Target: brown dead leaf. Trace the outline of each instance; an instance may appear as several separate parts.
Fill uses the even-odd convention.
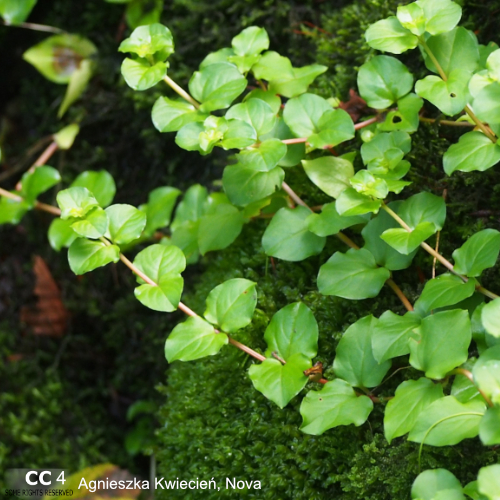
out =
[[[349,93],[350,99],[346,102],[342,102],[339,104],[339,108],[345,110],[351,117],[354,122],[357,122],[367,108],[367,102],[358,95],[354,89],[350,89]]]
[[[37,298],[37,302],[35,306],[25,306],[21,309],[20,320],[32,328],[34,334],[58,337],[63,336],[66,332],[69,315],[61,299],[61,293],[45,261],[39,256],[35,256],[33,269],[35,276],[35,286],[34,293]]]

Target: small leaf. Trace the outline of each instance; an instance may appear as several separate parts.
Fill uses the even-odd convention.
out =
[[[72,271],[77,275],[85,274],[95,269],[106,265],[111,262],[117,263],[121,254],[118,246],[112,245],[108,246],[99,241],[92,241],[85,238],[78,238],[69,246],[68,256],[69,264]]]
[[[396,17],[392,16],[370,25],[365,34],[366,41],[372,48],[383,51],[399,54],[416,47],[418,43],[418,38],[410,31],[402,26]]]
[[[327,236],[335,234],[344,229],[359,224],[366,224],[369,219],[369,215],[354,216],[348,217],[339,215],[334,202],[323,205],[321,214],[310,214],[306,221],[308,224],[308,229],[319,236]]]
[[[74,123],[65,127],[59,131],[53,136],[54,140],[57,144],[59,149],[63,150],[67,150],[71,148],[77,135],[79,134],[80,130],[80,126]]]
[[[204,214],[208,196],[206,188],[198,184],[195,184],[186,191],[182,200],[177,207],[174,219],[171,225],[172,230],[174,230],[182,224],[188,221],[196,222]]]
[[[385,121],[379,125],[379,129],[383,131],[396,131],[413,132],[417,130],[419,126],[419,113],[423,105],[423,100],[415,94],[410,93],[397,101],[397,110],[388,112]]]
[[[453,252],[452,256],[455,262],[454,269],[457,273],[472,277],[478,276],[486,269],[492,267],[496,264],[500,251],[500,232],[493,229],[485,229],[474,234],[458,249]]]
[[[425,20],[425,28],[427,32],[433,35],[450,31],[457,25],[460,20],[462,12],[461,6],[451,0],[419,0],[419,6],[423,9]]]
[[[423,319],[420,327],[414,329],[415,335],[410,341],[410,364],[415,368],[424,372],[427,377],[435,379],[444,378],[449,371],[465,362],[468,357],[468,350],[471,340],[471,327],[468,312],[457,309],[448,311],[438,312]]]
[[[384,199],[389,193],[388,185],[384,179],[379,177],[376,177],[367,170],[359,170],[354,176],[350,178],[349,182],[356,191],[362,195],[379,199]]]
[[[235,67],[235,66],[229,63],[216,63],[205,67],[194,73],[189,83],[189,89],[193,97],[201,103],[200,111],[204,112],[208,112],[229,107],[233,100],[237,98],[245,89],[247,85],[247,81]]]
[[[190,317],[183,323],[177,325],[172,331],[167,339],[165,346],[165,355],[169,364],[176,360],[189,361],[199,359],[208,356],[217,354],[223,346],[228,343],[228,337],[223,333],[215,333],[213,326],[198,316],[196,317]]]
[[[71,187],[82,187],[88,189],[96,199],[101,207],[105,208],[112,202],[116,192],[116,186],[113,177],[105,170],[101,170],[99,171],[85,171],[78,175],[71,185]]]
[[[434,224],[430,222],[423,222],[419,224],[410,232],[403,228],[394,228],[384,231],[380,237],[387,243],[401,253],[407,255],[409,254],[419,247],[421,243],[433,235],[436,231]]]
[[[226,119],[237,119],[246,122],[254,128],[258,137],[269,132],[274,128],[276,120],[276,115],[273,111],[268,103],[260,99],[252,98],[233,106],[229,109],[225,116]]]
[[[215,212],[211,214],[203,216],[200,220],[198,232],[198,243],[201,255],[205,255],[209,251],[224,249],[232,243],[233,243],[242,230],[244,219],[243,214],[235,207],[229,204],[222,204],[217,206]]]
[[[422,192],[412,196],[403,202],[397,212],[400,217],[406,222],[409,227],[413,229],[423,222],[430,222],[434,224],[436,230],[442,230],[446,216],[446,204],[443,198],[427,192]]]
[[[488,500],[499,500],[500,482],[500,464],[495,464],[486,467],[482,467],[479,471],[478,476],[478,491],[482,494],[486,495]]]
[[[318,336],[318,326],[313,314],[307,306],[299,301],[286,306],[278,311],[274,316],[266,329],[264,337],[268,346],[266,356],[270,357],[272,352],[276,352],[279,356],[288,362],[289,358],[300,353],[310,359],[316,356],[317,352]]]
[[[93,73],[94,66],[93,61],[87,59],[82,61],[77,69],[72,74],[63,100],[58,110],[58,118],[62,117],[70,106],[83,94]]]
[[[153,310],[163,312],[171,312],[177,309],[182,293],[184,282],[180,274],[174,273],[170,274],[164,274],[157,280],[157,287],[146,283],[134,289],[134,296],[145,306]]]
[[[162,62],[158,62],[152,66],[147,60],[138,59],[137,61],[127,58],[123,62],[121,68],[121,72],[127,84],[134,90],[143,91],[153,87],[165,77],[167,69],[166,63]]]
[[[425,20],[426,22],[424,11],[420,5],[416,1],[407,5],[402,5],[398,6],[397,11],[397,17],[403,27],[418,36],[425,34]]]
[[[390,276],[390,271],[383,267],[378,267],[372,254],[367,249],[361,249],[357,250],[351,249],[344,254],[337,252],[324,264],[320,268],[317,282],[319,291],[324,295],[333,295],[344,298],[358,300],[377,296],[385,282]]]
[[[342,192],[350,186],[349,180],[354,174],[354,169],[351,162],[342,158],[331,156],[326,156],[311,160],[302,160],[302,164],[307,175],[311,181],[323,191],[334,198],[338,198]]]
[[[22,23],[27,19],[31,11],[36,4],[38,0],[0,0],[0,14],[4,19],[5,23],[8,25],[14,25]]]
[[[245,29],[239,34],[233,38],[231,43],[235,53],[240,56],[244,56],[258,54],[269,48],[269,38],[265,29],[254,26],[252,26]]]
[[[336,379],[324,385],[322,391],[310,391],[303,400],[300,409],[303,420],[301,427],[302,432],[307,434],[318,435],[322,434],[327,430],[342,425],[346,425],[353,424],[360,427],[367,419],[373,408],[373,403],[368,397],[363,395],[358,397],[351,386],[346,382],[340,379]]]
[[[125,17],[127,25],[132,29],[145,25],[149,25],[159,23],[163,8],[162,0],[149,0],[145,2],[144,0],[130,0],[127,4],[125,12]]]
[[[319,120],[317,124],[319,132],[308,137],[308,143],[311,148],[318,148],[333,147],[341,143],[351,139],[355,136],[355,131],[353,121],[348,113],[341,109],[326,110]]]
[[[115,244],[120,245],[128,243],[140,237],[146,225],[146,215],[135,207],[125,204],[117,204],[109,207],[105,210],[109,220],[109,226],[107,235]]]
[[[466,500],[462,493],[462,487],[460,482],[452,473],[445,469],[437,468],[439,469],[427,470],[421,473],[414,481],[411,491],[411,498],[421,500]],[[439,494],[444,492],[450,496],[440,496]]]
[[[70,219],[68,220],[64,220],[57,218],[52,221],[48,231],[48,236],[49,242],[51,246],[54,250],[59,251],[64,247],[69,247],[78,236],[71,227],[74,221]]]
[[[311,366],[310,359],[299,353],[288,358],[285,365],[276,359],[270,358],[265,360],[260,364],[253,364],[249,370],[249,376],[255,388],[280,407],[284,408],[290,401],[294,397],[304,388],[309,379],[302,373]]]
[[[248,147],[254,144],[257,139],[257,134],[253,126],[244,121],[237,119],[231,119],[227,121],[228,130],[224,134],[221,141],[221,146],[225,149],[240,149]]]
[[[205,318],[210,322],[221,327],[223,330],[231,333],[247,326],[251,321],[257,302],[256,285],[254,282],[244,279],[231,279],[214,288],[210,293],[206,299],[207,309],[204,314]]]
[[[292,76],[290,76],[286,73],[280,74],[278,77],[271,80],[269,86],[270,91],[288,98],[293,98],[307,92],[308,88],[316,78],[318,76],[326,72],[328,68],[325,66],[317,64],[313,64],[299,68],[292,68]]]
[[[287,102],[283,114],[283,119],[292,132],[297,137],[307,137],[320,132],[319,122],[323,115],[327,111],[332,111],[331,105],[324,99],[314,94],[307,94],[307,93],[291,99]]]
[[[456,114],[463,110],[467,103],[470,96],[468,89],[468,85],[471,75],[467,70],[460,69],[456,69],[450,72],[447,82],[443,80],[440,77],[432,75],[416,82],[415,90],[418,95],[426,99],[444,113],[451,116]]]
[[[167,227],[170,222],[172,212],[177,199],[181,192],[177,189],[169,186],[163,186],[155,189],[149,193],[147,205],[146,205],[145,209],[147,220],[145,228],[145,234],[152,235],[157,229]]]
[[[86,213],[84,217],[74,222],[71,226],[74,231],[79,235],[87,238],[98,239],[106,233],[109,224],[109,220],[105,211],[99,207],[95,207]]]
[[[409,354],[410,350],[409,345],[409,339],[411,338],[413,330],[419,326],[421,322],[421,318],[414,312],[407,312],[404,316],[400,316],[390,311],[385,311],[374,325],[372,335],[372,346],[375,359],[380,363],[392,358]]]
[[[281,101],[280,97],[271,91],[265,91],[261,89],[255,89],[250,92],[244,97],[243,102],[253,98],[262,100],[266,102],[271,108],[274,114],[277,115],[281,108]]]
[[[24,174],[21,180],[21,195],[29,204],[34,203],[38,196],[51,188],[61,181],[60,173],[54,168],[47,166],[40,166],[31,171],[29,171]]]
[[[394,438],[402,436],[411,431],[415,424],[420,413],[432,403],[440,398],[444,397],[443,388],[440,384],[435,384],[430,380],[426,378],[421,378],[417,380],[410,380],[402,382],[396,390],[394,398],[389,401],[386,407],[384,417],[384,433],[389,445]]]
[[[489,334],[497,338],[500,338],[500,298],[496,298],[484,306],[482,311],[481,318],[484,327]]]
[[[271,195],[281,186],[284,179],[284,172],[280,167],[276,167],[269,171],[265,172],[260,172],[251,167],[237,164],[225,167],[223,175],[223,183],[224,189],[232,204],[239,206],[245,206]]]
[[[415,310],[421,314],[426,314],[435,309],[456,304],[473,295],[475,288],[475,281],[471,280],[464,282],[461,278],[450,273],[445,273],[427,282],[419,298],[415,304]]]
[[[325,238],[317,236],[308,230],[307,218],[311,213],[309,209],[298,205],[295,209],[281,208],[275,215],[266,229],[262,238],[262,244],[266,254],[278,258],[289,261],[300,261],[306,258],[320,253],[326,242]]]
[[[434,446],[445,446],[454,445],[460,442],[464,439],[476,437],[479,432],[479,425],[482,417],[485,411],[485,404],[478,401],[472,401],[466,404],[462,404],[454,396],[446,396],[433,402],[418,415],[415,425],[408,436],[407,440]]]
[[[30,204],[23,200],[15,200],[2,196],[0,199],[0,225],[7,223],[14,224],[18,224],[27,211],[30,209]],[[16,195],[16,192],[12,193]]]
[[[237,156],[237,160],[242,166],[251,168],[257,171],[266,172],[273,170],[278,165],[280,161],[287,153],[287,147],[278,139],[271,138],[261,142],[258,148],[242,151]]]
[[[168,28],[158,23],[147,23],[148,25],[136,27],[129,38],[122,41],[118,49],[119,52],[127,52],[137,54],[141,59],[159,53],[161,61],[165,61],[169,55],[174,52],[174,43],[172,35]]]
[[[336,202],[336,208],[339,214],[346,217],[366,214],[372,212],[377,213],[382,203],[382,200],[375,200],[370,197],[360,193],[351,187],[343,190]]]
[[[57,195],[57,202],[61,210],[61,216],[62,220],[74,217],[83,217],[92,209],[99,206],[99,203],[89,190],[83,187],[72,187],[61,191]]]
[[[134,260],[134,265],[149,278],[157,284],[161,277],[165,275],[178,274],[184,271],[186,264],[185,258],[181,250],[175,246],[167,246],[159,244],[153,244],[138,253]],[[139,276],[136,280],[140,283],[146,283]]]
[[[491,125],[500,123],[500,83],[496,82],[483,88],[474,98],[472,104],[475,113],[479,119],[490,124]]]
[[[203,151],[200,145],[200,138],[201,134],[205,132],[205,128],[203,124],[198,122],[192,122],[183,126],[177,133],[175,138],[175,142],[179,147],[188,151],[197,151],[204,155],[208,154],[212,150],[208,151]],[[222,137],[218,137],[212,146],[213,147],[218,140],[222,138]]]
[[[180,130],[186,124],[194,122],[202,122],[207,118],[207,114],[199,112],[194,106],[183,100],[173,100],[163,96],[158,98],[153,107],[152,112],[152,120],[156,129],[161,132],[171,132]]]
[[[358,86],[361,96],[366,100],[369,107],[377,109],[385,109],[410,92],[413,86],[413,77],[405,65],[395,58],[388,56],[376,56],[361,66],[358,73]]]
[[[479,430],[479,434],[482,444],[488,446],[500,444],[500,407],[499,406],[488,408],[480,423]]]
[[[272,51],[266,51],[256,64],[252,67],[252,71],[256,79],[263,79],[268,81],[277,80],[284,77],[290,78],[294,77],[292,65],[289,59],[280,55],[276,52]]]
[[[371,141],[363,143],[361,147],[361,155],[364,163],[367,164],[374,159],[383,158],[385,152],[391,149],[399,149],[405,154],[411,150],[411,139],[408,133],[399,131],[395,132],[377,134]]]
[[[445,172],[450,175],[455,171],[471,172],[472,171],[484,171],[497,164],[500,160],[500,146],[492,141],[482,133],[473,131],[465,134],[461,136],[458,143],[452,145],[445,153],[443,159],[443,167]]]
[[[335,360],[334,358],[333,368],[337,377],[345,380],[353,386],[363,388],[369,388],[379,385],[391,366],[391,361],[386,361],[380,364],[374,359],[371,340],[373,327],[377,320],[370,315],[360,319],[353,324],[346,330],[337,346]]]

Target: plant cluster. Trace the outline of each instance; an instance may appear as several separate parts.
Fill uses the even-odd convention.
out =
[[[123,61],[122,73],[129,86],[140,92],[164,81],[179,97],[160,97],[152,109],[152,120],[159,132],[176,132],[177,146],[207,156],[215,147],[238,151],[223,172],[223,192],[209,193],[200,185],[190,187],[176,206],[180,191],[170,186],[156,188],[142,207],[113,203],[115,184],[108,172],[85,172],[56,196],[59,208],[46,205],[36,199],[61,180],[57,170],[44,164],[57,147],[69,148],[78,130],[74,125],[60,131],[50,152],[24,175],[16,191],[1,190],[0,222],[18,223],[26,212],[35,207],[57,215],[49,230],[49,242],[57,250],[68,246],[69,266],[78,275],[120,260],[137,276],[136,299],[152,310],[170,312],[180,308],[189,318],[174,328],[165,344],[167,361],[189,361],[216,354],[228,343],[257,359],[247,372],[255,388],[282,409],[312,381],[323,386],[309,391],[301,402],[302,432],[317,436],[336,426],[365,424],[375,404],[384,404],[384,432],[388,442],[404,435],[421,445],[449,446],[478,435],[485,446],[500,445],[500,297],[478,281],[483,271],[494,266],[500,252],[500,232],[489,228],[476,233],[452,253],[453,263],[439,252],[439,235],[446,221],[445,199],[424,191],[402,201],[396,198],[411,183],[404,179],[412,167],[405,157],[412,149],[411,136],[423,121],[439,121],[442,125],[471,127],[442,157],[445,173],[485,171],[500,161],[498,138],[500,123],[500,50],[496,44],[479,45],[473,32],[458,26],[462,8],[452,0],[420,0],[397,9],[397,14],[371,25],[365,39],[372,48],[396,55],[418,47],[430,74],[415,82],[408,68],[394,56],[376,55],[358,69],[358,87],[372,114],[356,124],[335,102],[307,92],[310,85],[327,67],[316,64],[297,68],[285,57],[269,49],[269,38],[264,28],[248,27],[232,40],[232,46],[207,55],[190,79],[187,92],[168,76],[168,58],[175,51],[171,31],[158,23],[137,27],[118,49],[131,55]],[[387,310],[379,317],[365,316],[345,330],[332,362],[335,379],[325,380],[321,363],[312,364],[318,352],[318,326],[313,314],[304,302],[293,302],[275,313],[263,335],[268,349],[262,354],[238,341],[238,331],[251,324],[257,301],[255,282],[241,278],[228,280],[209,292],[203,318],[181,301],[184,269],[205,253],[228,247],[254,218],[270,218],[261,243],[269,258],[296,262],[321,253],[329,236],[335,236],[350,247],[346,252],[336,252],[318,269],[317,284],[319,293],[354,300],[376,297],[385,284],[392,289],[407,310],[405,316]],[[477,480],[463,487],[451,472],[441,469],[422,471],[413,484],[412,499],[484,498],[492,500],[498,497],[500,464],[480,469]],[[447,270],[427,282],[418,300],[412,305],[396,282],[397,272],[409,267],[420,248],[427,252]],[[301,164],[309,180],[334,201],[318,206],[309,206],[285,183],[286,169]],[[400,370],[392,370],[393,359],[403,357],[422,375],[419,379],[401,382],[393,397],[376,397],[377,388]],[[347,149],[358,131],[363,142],[360,153],[364,168],[354,171],[355,150],[338,155],[336,147]],[[167,226],[171,235],[145,247],[130,261],[123,253],[152,240]],[[451,119],[420,117],[425,100]],[[361,248],[342,230],[360,229],[364,244]],[[435,248],[426,242],[436,235]]]

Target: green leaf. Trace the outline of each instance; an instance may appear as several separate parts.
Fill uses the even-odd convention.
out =
[[[317,125],[320,132],[309,136],[308,143],[311,148],[324,148],[328,146],[333,147],[341,143],[351,139],[355,136],[355,131],[353,121],[348,113],[341,109],[326,110],[319,120]]]
[[[352,386],[364,388],[374,387],[380,384],[386,374],[391,366],[391,361],[386,361],[379,364],[373,354],[371,338],[373,328],[377,320],[370,315],[357,321],[346,330],[337,346],[333,367],[336,376],[347,381]]]
[[[204,112],[208,112],[229,107],[233,100],[237,98],[245,89],[247,85],[247,81],[236,68],[235,66],[229,63],[217,63],[204,67],[199,71],[195,72],[189,82],[189,89],[192,96],[201,103],[200,111]]]
[[[200,253],[203,255],[210,251],[223,249],[232,244],[242,230],[244,219],[243,214],[235,207],[229,204],[222,204],[217,206],[215,212],[211,214],[203,216],[200,220],[198,232],[198,242]]]
[[[18,224],[27,211],[30,209],[30,204],[23,200],[15,200],[2,196],[0,199],[0,225],[7,223],[14,224]],[[17,195],[17,192],[12,193]]]
[[[344,298],[358,300],[377,296],[385,282],[390,276],[390,271],[383,267],[378,267],[372,254],[367,249],[350,249],[344,254],[337,252],[324,264],[320,268],[317,282],[319,291],[324,295],[333,295]]]
[[[413,330],[419,326],[421,322],[421,318],[414,312],[407,312],[404,316],[400,316],[390,311],[385,311],[373,327],[372,336],[372,346],[375,359],[380,363],[395,357],[409,354],[410,350],[409,345],[409,339],[411,338]]]
[[[74,231],[71,226],[75,220],[70,219],[68,220],[63,220],[59,218],[54,219],[49,227],[48,234],[49,243],[54,250],[59,251],[64,247],[69,247],[78,236]]]
[[[488,498],[483,495],[479,493],[478,489],[477,480],[476,481],[472,481],[467,484],[463,489],[463,492],[468,496],[474,500],[488,500]]]
[[[323,191],[334,198],[338,198],[342,192],[350,186],[349,180],[354,174],[354,169],[351,162],[343,158],[331,156],[326,156],[311,160],[302,160],[302,164],[307,175],[311,181]]]
[[[79,99],[87,87],[89,81],[92,76],[94,67],[93,61],[87,59],[82,61],[77,69],[72,74],[63,100],[58,110],[58,118],[61,118],[72,104]]]
[[[69,246],[68,256],[69,264],[71,269],[77,276],[91,271],[95,269],[106,265],[111,262],[117,263],[121,254],[118,246],[112,245],[109,246],[99,241],[92,241],[85,238],[78,238]]]
[[[79,235],[87,238],[98,239],[106,233],[109,224],[109,220],[105,211],[99,207],[95,207],[86,213],[84,217],[74,222],[71,226],[74,231]]]
[[[397,17],[402,26],[410,31],[415,35],[419,36],[425,34],[425,23],[426,21],[424,11],[417,1],[406,5],[397,7]]]
[[[77,135],[79,134],[80,128],[78,124],[73,123],[65,127],[60,130],[53,136],[54,140],[57,144],[59,149],[63,150],[67,150],[71,148]]]
[[[497,338],[500,338],[500,298],[496,298],[484,306],[482,311],[481,318],[484,327],[489,334]]]
[[[115,244],[120,245],[128,243],[140,237],[146,225],[146,214],[131,205],[123,204],[116,204],[109,207],[105,211],[109,220],[109,227],[106,236],[110,238]]]
[[[297,354],[302,354],[310,359],[316,356],[317,352],[318,336],[318,326],[314,315],[306,305],[300,302],[296,302],[286,306],[278,311],[274,316],[266,329],[264,337],[268,346],[266,356],[270,357],[273,352],[275,352],[288,363],[289,358]]]
[[[491,347],[482,353],[477,361],[472,368],[472,372],[475,385],[485,393],[497,407],[500,403],[500,345],[496,345]]]
[[[269,38],[265,29],[254,26],[252,26],[245,29],[239,34],[233,38],[231,43],[235,53],[240,56],[259,54],[263,51],[269,49]]]
[[[366,224],[369,219],[369,215],[354,216],[348,217],[339,215],[336,208],[335,203],[324,204],[320,214],[310,214],[306,221],[308,224],[308,230],[319,236],[327,236],[335,234],[344,229],[359,224]]]
[[[445,153],[443,159],[443,167],[446,173],[450,176],[456,170],[465,172],[478,171],[484,171],[497,164],[500,160],[500,146],[492,141],[481,132],[472,131],[461,136],[458,143],[452,145]]]
[[[61,210],[61,219],[67,219],[73,217],[83,217],[92,209],[99,206],[99,204],[97,200],[87,188],[83,187],[72,187],[61,191],[57,195],[57,202]]]
[[[500,464],[496,464],[485,467],[483,467],[479,470],[478,477],[478,491],[486,496],[490,500],[499,500],[500,496],[499,494],[500,488]]]
[[[318,64],[314,64],[298,68],[292,68],[292,77],[286,72],[273,79],[270,81],[269,90],[284,97],[291,98],[295,97],[307,92],[309,85],[321,74],[327,71],[328,67]]]
[[[196,317],[190,317],[183,323],[177,325],[172,331],[167,339],[165,346],[165,355],[168,362],[171,363],[176,360],[189,361],[199,359],[208,356],[217,354],[223,346],[228,343],[228,337],[223,333],[215,333],[214,327],[198,316]]]
[[[413,132],[417,130],[419,126],[419,113],[423,105],[423,100],[415,94],[411,93],[397,101],[397,110],[388,112],[385,121],[379,125],[379,129],[383,131],[394,131],[398,130],[406,132]]]
[[[490,124],[491,125],[500,123],[500,83],[496,82],[483,88],[473,99],[472,106],[477,117],[481,120]]]
[[[151,280],[157,283],[163,275],[167,275],[178,274],[185,270],[186,264],[184,255],[180,249],[175,246],[167,246],[159,244],[153,244],[138,253],[134,260],[134,265]],[[136,280],[140,283],[146,283],[139,276]]]
[[[205,132],[205,128],[203,124],[196,122],[192,122],[183,126],[177,133],[175,138],[175,142],[179,147],[188,151],[197,151],[204,155],[208,154],[212,150],[208,151],[203,151],[200,145],[201,134]],[[222,138],[221,136],[210,146],[213,147],[218,140]]]
[[[402,382],[396,390],[394,398],[389,401],[386,407],[384,417],[384,433],[389,445],[393,439],[402,436],[411,431],[415,424],[420,413],[432,403],[440,398],[444,397],[442,385],[433,383],[432,381],[426,378],[421,378],[417,380],[410,380]]]
[[[423,222],[429,222],[434,224],[436,230],[442,230],[446,217],[446,204],[443,198],[427,192],[422,192],[412,196],[403,202],[397,211],[398,215],[402,218],[411,229],[414,229]]]
[[[381,200],[374,200],[370,197],[360,193],[351,187],[343,190],[336,202],[336,208],[339,214],[346,217],[366,214],[372,212],[377,214],[382,202]]]
[[[471,75],[467,70],[460,69],[456,69],[450,72],[447,82],[443,80],[440,77],[432,75],[428,76],[423,79],[416,81],[415,90],[418,95],[426,99],[434,105],[445,114],[452,116],[460,112],[466,106],[470,96],[468,89],[468,85]]]
[[[60,173],[54,168],[47,166],[38,166],[33,171],[29,171],[24,174],[21,180],[21,195],[25,200],[31,204],[35,202],[39,195],[43,193],[61,181]]]
[[[226,47],[210,53],[203,59],[199,66],[200,70],[201,69],[212,64],[219,63],[223,62],[224,63],[228,62],[228,58],[235,55],[233,48]]]
[[[492,267],[496,264],[500,251],[500,232],[493,229],[485,229],[474,234],[458,249],[453,252],[452,256],[455,262],[454,269],[457,273],[465,275],[469,277],[478,277],[486,269]]]
[[[425,30],[432,35],[448,32],[456,26],[460,20],[462,12],[461,6],[451,0],[419,0],[418,4],[423,9],[425,20]]]
[[[281,186],[284,179],[284,172],[279,166],[267,172],[260,172],[251,167],[238,164],[225,167],[223,175],[223,183],[224,189],[232,204],[239,206],[245,206],[251,203],[262,199],[272,194]]]
[[[140,91],[146,90],[154,86],[166,76],[167,64],[163,62],[158,62],[152,66],[147,60],[140,59],[134,60],[127,58],[123,62],[121,68],[121,72],[126,82],[132,89]]]
[[[410,31],[402,26],[396,17],[392,16],[370,25],[365,34],[366,42],[373,48],[382,51],[399,54],[414,48],[418,45],[418,38]]]
[[[385,198],[389,191],[386,181],[382,178],[376,177],[367,170],[359,170],[349,181],[353,188],[359,193],[365,196],[376,198],[381,200]]]
[[[325,245],[326,239],[311,233],[308,229],[307,218],[311,213],[309,209],[298,205],[295,209],[281,208],[275,215],[266,229],[262,238],[262,244],[266,254],[278,258],[289,261],[300,261],[313,255],[319,254]]]
[[[280,407],[283,408],[304,388],[309,379],[302,373],[311,366],[311,362],[309,358],[299,353],[288,358],[285,365],[276,359],[270,358],[266,359],[260,364],[253,364],[249,370],[249,376],[255,388]]]
[[[410,232],[403,228],[394,228],[384,231],[380,237],[387,243],[401,253],[407,255],[409,254],[419,247],[421,243],[427,239],[436,232],[434,224],[430,222],[423,222],[419,224]]]
[[[254,170],[262,172],[267,172],[273,170],[287,153],[287,147],[278,139],[268,139],[259,144],[258,148],[242,151],[237,155],[237,159],[240,165],[251,168]]]
[[[143,25],[147,25],[159,23],[163,8],[162,0],[130,0],[127,5],[125,13],[126,24],[132,29],[136,28]]]
[[[414,329],[415,334],[410,341],[410,364],[415,368],[424,372],[427,377],[435,379],[444,378],[449,371],[465,362],[468,357],[468,350],[471,340],[471,327],[468,312],[459,309],[435,313],[423,319],[420,327]]]
[[[276,120],[276,115],[273,111],[268,103],[260,99],[252,98],[233,106],[228,110],[225,116],[226,119],[237,119],[246,122],[254,128],[258,137],[269,132],[274,128]]]
[[[176,227],[174,231],[172,228],[172,235],[171,240],[172,244],[180,248],[185,256],[188,264],[192,264],[197,262],[199,257],[198,240],[199,221],[192,222],[191,220]]]
[[[383,158],[385,152],[391,149],[400,149],[405,154],[411,150],[411,139],[408,133],[399,131],[398,132],[384,133],[377,134],[373,139],[368,142],[363,143],[361,147],[361,155],[365,165],[376,159]]]
[[[205,213],[205,206],[208,198],[207,189],[199,184],[195,184],[186,191],[182,200],[177,207],[175,217],[171,225],[172,230],[174,230],[182,224],[188,221],[197,221]]]
[[[475,291],[475,281],[471,280],[465,282],[460,278],[450,273],[445,273],[427,282],[419,298],[415,304],[415,310],[421,314],[426,314],[435,309],[456,304],[467,298],[472,296]]]
[[[462,374],[457,374],[454,378],[450,394],[456,398],[460,403],[466,403],[474,399],[477,399],[483,401],[482,397],[473,382],[467,377]],[[459,368],[471,371],[477,359],[475,358],[471,358]]]
[[[500,444],[500,407],[497,406],[495,407],[488,408],[480,423],[479,430],[479,435],[482,443],[487,446]]]
[[[327,111],[332,111],[331,105],[324,99],[314,94],[303,94],[298,97],[294,97],[287,102],[283,113],[283,117],[286,124],[296,137],[307,137],[320,132],[319,122],[323,115]]]
[[[383,211],[369,221],[362,231],[362,235],[365,241],[364,247],[373,255],[377,264],[385,267],[390,270],[399,270],[407,268],[411,263],[416,253],[416,250],[408,255],[402,254],[380,238],[382,234],[391,228],[399,227],[399,225],[390,215]],[[394,202],[389,204],[389,207],[400,215],[401,202]]]
[[[377,109],[385,109],[410,92],[413,86],[413,77],[405,65],[395,58],[381,55],[373,58],[361,66],[358,73],[358,86],[361,96],[366,100],[369,107]]]
[[[436,58],[440,66],[446,75],[449,76],[451,72],[457,69],[461,69],[465,71],[474,72],[477,68],[479,57],[478,42],[474,33],[462,27],[458,27],[448,32],[435,36],[429,37],[426,42],[430,50]],[[424,59],[427,68],[435,73],[439,73],[434,63],[425,51],[422,51]]]
[[[173,100],[163,96],[158,98],[153,107],[152,112],[152,120],[156,129],[161,132],[171,132],[180,130],[186,124],[194,122],[202,122],[207,118],[207,114],[199,112],[194,106],[183,100]]]
[[[38,0],[0,0],[0,14],[4,19],[5,23],[8,25],[14,25],[22,23],[27,19],[31,11],[36,4]]]
[[[415,425],[408,436],[408,440],[434,446],[445,446],[454,445],[467,438],[472,438],[478,435],[480,421],[485,411],[485,405],[478,401],[471,401],[466,404],[462,404],[454,396],[447,396],[433,402],[418,415]]]
[[[235,119],[231,119],[227,121],[228,130],[224,134],[220,145],[225,149],[240,149],[248,147],[254,144],[257,139],[257,134],[252,126],[243,120]]]
[[[448,470],[439,468],[440,469],[427,470],[421,473],[415,480],[412,486],[411,493],[411,498],[421,500],[465,500],[462,490],[461,482]]]
[[[63,84],[69,84],[72,74],[79,68],[82,60],[90,58],[96,54],[97,50],[93,43],[86,39],[77,35],[65,34],[60,34],[46,38],[40,43],[27,50],[23,55],[23,59],[34,66],[43,76],[54,83]],[[64,54],[64,60],[65,64],[60,64],[61,53]]]
[[[144,232],[148,235],[152,235],[157,229],[165,227],[169,225],[173,209],[177,199],[181,192],[177,189],[169,186],[163,186],[155,189],[149,193],[147,205],[145,207],[145,211],[147,220]]]
[[[278,163],[279,166],[289,167],[297,165],[305,157],[305,143],[299,143],[297,144],[290,144],[286,145],[287,149],[287,153]],[[261,139],[276,138],[281,140],[285,139],[289,139],[294,137],[289,128],[281,117],[278,117],[275,127],[271,132]]]
[[[204,314],[205,318],[213,324],[220,326],[222,330],[229,332],[234,332],[250,324],[257,302],[256,284],[250,280],[236,278],[229,280],[214,288],[209,294],[206,300],[207,308]]]
[[[289,59],[280,55],[276,52],[272,51],[266,51],[256,64],[252,67],[252,71],[256,79],[263,79],[268,81],[277,80],[281,78],[286,77],[290,79],[294,77],[292,65]]]
[[[255,89],[250,92],[244,97],[243,102],[245,102],[251,99],[259,99],[265,101],[271,108],[274,114],[277,115],[281,108],[281,98],[271,91],[265,91],[261,89]]]
[[[119,52],[127,52],[137,54],[141,59],[159,53],[161,61],[165,61],[174,51],[174,43],[172,35],[169,28],[157,23],[137,27],[127,39],[123,40],[118,49]]]
[[[85,171],[78,175],[71,185],[71,187],[79,187],[88,189],[98,202],[100,206],[104,208],[111,204],[116,192],[116,186],[113,178],[110,173],[105,170],[98,171]]]
[[[173,273],[171,274],[165,274],[160,277],[157,282],[157,287],[146,283],[134,289],[134,296],[145,306],[153,310],[163,312],[171,312],[177,309],[181,296],[184,282],[180,274]]]
[[[340,379],[336,379],[324,385],[322,391],[310,391],[303,400],[300,409],[303,420],[301,427],[302,432],[313,435],[318,435],[322,434],[329,429],[342,425],[346,425],[353,424],[360,427],[367,419],[373,408],[373,403],[368,397],[363,395],[358,397],[351,386],[346,382]]]

